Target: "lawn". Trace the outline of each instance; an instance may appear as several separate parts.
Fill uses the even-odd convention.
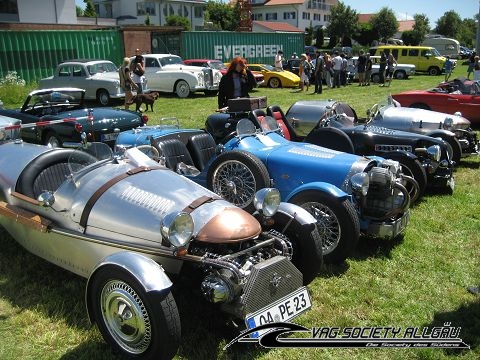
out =
[[[340,266],[329,266],[309,285],[313,302],[312,309],[293,321],[306,327],[356,327],[373,326],[429,329],[449,323],[454,327],[461,327],[460,336],[472,349],[463,351],[436,349],[273,349],[269,350],[250,344],[235,344],[224,352],[223,348],[239,333],[212,307],[194,294],[196,289],[190,289],[185,281],[176,284],[173,291],[181,314],[183,341],[178,353],[178,359],[337,359],[480,359],[480,296],[471,294],[465,289],[470,285],[480,285],[480,186],[479,177],[480,157],[465,158],[455,173],[456,187],[453,195],[429,194],[412,209],[411,221],[404,236],[394,241],[379,241],[363,238],[353,256]],[[114,357],[95,326],[90,326],[84,304],[84,290],[86,281],[27,253],[0,227],[0,359],[113,359]],[[376,102],[383,101],[387,94],[409,89],[432,87],[444,78],[418,75],[403,81],[393,81],[391,87],[359,87],[355,84],[339,89],[325,89],[322,95],[311,94],[313,87],[306,93],[291,89],[257,89],[250,95],[267,96],[268,104],[278,104],[286,111],[291,104],[300,99],[322,99],[329,98],[349,102],[361,117]],[[173,96],[162,96],[155,104],[155,113],[148,112],[151,124],[157,123],[161,117],[178,117],[184,127],[202,127],[207,116],[217,109],[216,98],[198,94],[186,99],[179,99]],[[34,84],[21,89],[12,97],[10,89],[0,88],[0,96],[6,108],[20,106],[28,90],[34,88]],[[459,65],[454,72],[454,76],[465,76],[467,67]]]

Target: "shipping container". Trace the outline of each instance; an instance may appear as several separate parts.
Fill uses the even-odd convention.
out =
[[[181,32],[181,56],[185,59],[199,58],[218,59],[224,62],[230,62],[234,56],[241,56],[247,59],[248,63],[255,63],[274,64],[274,58],[278,50],[282,50],[285,58],[289,58],[295,51],[300,56],[304,48],[304,33],[278,33],[226,32],[202,31],[200,32]]]
[[[22,31],[0,30],[0,77],[5,77],[8,72],[16,71],[17,75],[29,83],[52,75],[58,63],[68,59],[88,58],[93,59],[107,59],[119,66],[124,56],[123,42],[121,32],[114,30],[50,30]]]

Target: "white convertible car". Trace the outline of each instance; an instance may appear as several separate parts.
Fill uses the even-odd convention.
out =
[[[188,97],[192,92],[203,92],[207,95],[216,95],[218,91],[220,80],[222,76],[221,72],[208,67],[202,68],[195,66],[189,66],[184,64],[182,58],[176,55],[168,54],[144,54],[145,64],[145,76],[150,90],[176,94],[180,98]]]

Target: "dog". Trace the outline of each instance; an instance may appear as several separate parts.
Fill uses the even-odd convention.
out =
[[[148,107],[150,104],[151,111],[154,112],[153,107],[154,101],[159,98],[159,93],[157,92],[152,92],[150,93],[142,93],[138,94],[133,97],[132,102],[136,104],[136,110],[134,111],[141,111],[141,105],[144,104],[146,105],[145,111],[148,111]]]

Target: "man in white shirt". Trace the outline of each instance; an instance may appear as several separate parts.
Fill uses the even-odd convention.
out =
[[[336,51],[335,50],[333,59],[332,59],[334,74],[333,84],[333,88],[337,87],[339,88],[341,83],[339,82],[341,81],[340,77],[342,69],[342,66],[343,60],[338,51]]]
[[[283,67],[283,51],[279,49],[275,57],[275,67],[278,69],[282,69]]]

